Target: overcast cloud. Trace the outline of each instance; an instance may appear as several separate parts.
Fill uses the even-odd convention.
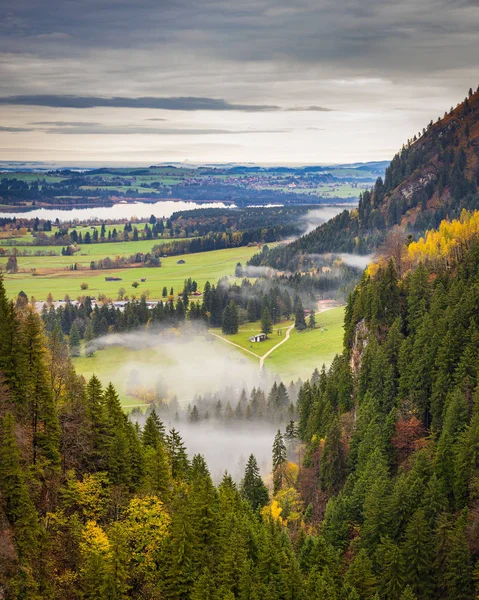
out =
[[[0,98],[2,118],[0,160],[53,160],[58,159],[151,162],[167,160],[268,162],[295,163],[340,162],[389,159],[405,140],[462,98],[479,83],[476,63],[479,46],[479,1],[407,0],[400,2],[372,0],[243,0],[181,0],[173,3],[162,0],[83,0],[75,1],[3,0],[0,27]],[[168,129],[155,131],[144,122],[153,119],[168,119]],[[111,133],[115,133],[115,145],[111,146]]]

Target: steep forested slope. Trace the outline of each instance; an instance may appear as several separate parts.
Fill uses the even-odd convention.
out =
[[[64,337],[57,326],[46,337],[39,317],[26,306],[8,303],[0,278],[0,593],[6,599],[52,599],[291,600],[473,600],[479,594],[479,219],[478,213],[445,225],[397,254],[370,267],[348,301],[345,324],[345,349],[328,371],[316,372],[300,389],[298,401],[299,420],[274,438],[271,500],[254,457],[250,456],[241,485],[236,485],[227,474],[216,487],[201,455],[189,460],[178,431],[167,431],[153,410],[141,429],[123,414],[115,389],[94,377],[87,383],[73,371]]]
[[[380,177],[371,191],[365,191],[360,198],[358,209],[344,212],[288,246],[281,246],[271,251],[268,257],[262,257],[262,263],[281,268],[295,268],[302,258],[307,261],[308,254],[330,252],[353,252],[361,254],[376,249],[383,240],[387,230],[397,225],[407,228],[411,232],[423,232],[430,227],[437,227],[442,219],[458,217],[464,208],[471,210],[479,208],[479,88],[474,94],[471,89],[467,98],[455,108],[453,108],[435,123],[431,121],[429,125],[411,139],[392,160],[386,171],[384,182]]]
[[[404,252],[403,278],[399,278],[393,259],[370,268],[350,298],[346,312],[344,353],[314,385],[307,383],[299,393],[300,434],[308,447],[303,475],[305,500],[310,500],[312,514],[322,521],[323,538],[342,554],[347,576],[353,571],[363,597],[370,597],[369,585],[377,590],[380,598],[397,598],[406,583],[419,598],[473,598],[479,575],[479,392],[478,383],[479,353],[479,236],[468,235],[469,221],[463,225],[444,230],[444,241],[434,247],[425,240],[409,254]],[[459,234],[452,240],[450,230],[454,228]]]

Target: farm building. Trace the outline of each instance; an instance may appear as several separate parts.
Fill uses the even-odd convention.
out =
[[[120,281],[123,280],[119,277],[115,277],[109,276],[111,277],[105,277],[105,281]]]
[[[177,264],[185,264],[185,260],[181,259],[178,261],[177,260]]]
[[[265,333],[262,333],[251,336],[249,339],[250,342],[260,342],[265,341],[267,336],[266,335]]]

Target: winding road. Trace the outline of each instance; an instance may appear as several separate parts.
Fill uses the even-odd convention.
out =
[[[280,346],[286,342],[287,342],[294,327],[294,323],[287,328],[285,336],[280,342],[268,350],[265,354],[261,356],[242,346],[231,341],[220,335],[213,333],[211,335],[229,344],[238,348],[242,351],[250,354],[259,359],[259,367],[261,372],[264,367],[264,362],[268,356]],[[319,310],[315,312],[315,316],[334,308],[338,308],[338,306],[329,306]]]

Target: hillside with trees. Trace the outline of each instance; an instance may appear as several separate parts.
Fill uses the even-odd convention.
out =
[[[167,430],[153,409],[141,423],[124,415],[114,386],[103,387],[95,375],[87,382],[72,369],[67,340],[61,335],[46,335],[40,318],[27,305],[8,302],[0,278],[0,528],[0,591],[5,598],[112,599],[143,598],[190,599],[393,600],[474,600],[479,592],[479,363],[479,240],[474,228],[479,216],[463,214],[460,222],[446,224],[413,246],[369,269],[350,297],[346,311],[344,351],[329,368],[316,373],[300,387],[293,421],[273,441],[271,486],[265,485],[253,454],[247,461],[243,479],[236,484],[228,474],[215,486],[202,456],[188,457],[179,430]]]
[[[343,252],[365,254],[377,249],[384,240],[387,231],[396,226],[400,226],[413,235],[422,234],[426,229],[438,227],[442,219],[459,217],[463,209],[479,210],[479,87],[474,93],[471,88],[465,100],[445,113],[436,122],[432,121],[404,145],[387,167],[384,180],[380,176],[371,190],[364,191],[360,196],[358,208],[351,211],[344,211],[323,225],[289,245],[276,248],[261,262],[277,268],[292,268],[303,258],[308,262],[308,255],[329,252]]]

